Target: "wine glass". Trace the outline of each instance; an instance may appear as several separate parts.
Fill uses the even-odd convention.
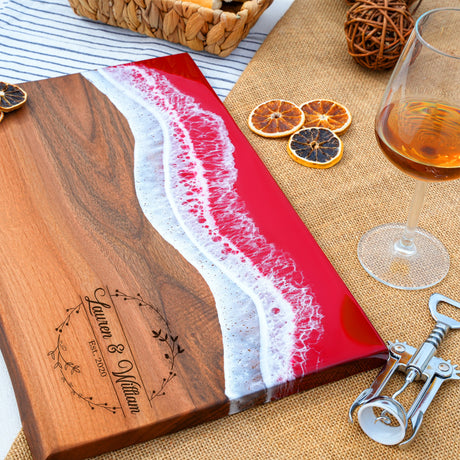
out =
[[[358,256],[362,265],[369,274],[384,284],[401,289],[410,290],[427,288],[436,284],[444,278],[449,268],[449,255],[440,241],[429,233],[417,227],[418,220],[423,203],[427,183],[452,180],[460,177],[460,8],[439,8],[427,12],[419,18],[389,81],[376,118],[375,130],[378,143],[385,156],[400,170],[416,179],[415,194],[411,204],[406,224],[386,224],[375,228],[364,234],[358,245]]]

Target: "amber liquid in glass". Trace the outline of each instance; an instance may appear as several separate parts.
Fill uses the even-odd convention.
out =
[[[405,173],[422,180],[429,181],[442,181],[460,178],[460,109],[439,103],[433,102],[423,102],[415,100],[408,100],[390,104],[383,109],[376,120],[376,136],[381,149],[391,162]]]

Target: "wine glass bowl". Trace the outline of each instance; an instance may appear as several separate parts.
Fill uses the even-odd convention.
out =
[[[397,105],[393,103],[383,108],[376,122],[376,138],[381,149],[389,160],[397,167],[407,174],[419,180],[432,181],[442,181],[460,178],[460,128],[460,109],[437,102],[420,101],[415,99],[402,101]]]
[[[448,252],[437,238],[417,226],[427,183],[460,179],[460,8],[440,8],[426,12],[419,18],[388,83],[376,117],[375,130],[378,145],[388,160],[402,172],[416,179],[416,189],[406,224],[386,224],[371,230],[362,237],[358,245],[358,257],[365,270],[372,276],[387,285],[402,289],[421,289],[435,285],[446,276],[450,264]]]

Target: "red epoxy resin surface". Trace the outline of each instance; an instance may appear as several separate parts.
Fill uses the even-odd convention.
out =
[[[292,365],[295,376],[299,377],[346,363],[372,357],[386,358],[387,348],[361,309],[283,193],[209,84],[188,53],[136,63],[138,67],[158,71],[183,92],[192,96],[203,108],[220,116],[224,121],[234,148],[234,163],[238,173],[235,185],[236,194],[254,223],[269,243],[290,256],[302,273],[302,282],[310,286],[316,302],[321,308],[323,330],[319,341],[313,331],[307,339],[314,341],[314,352],[319,358],[305,363],[301,354],[293,354]],[[231,222],[228,214],[215,212],[213,216],[222,233],[237,244],[244,253],[244,242],[238,242],[238,236],[235,232],[235,222]],[[206,157],[203,161],[210,182],[218,179],[218,171],[214,170],[213,160]],[[266,254],[262,251],[250,255],[251,261],[263,270],[269,270],[264,262]],[[296,339],[299,349],[305,346],[301,334],[296,331]],[[193,172],[181,172],[184,181],[193,180]],[[301,329],[303,318],[297,314],[296,321],[297,329]],[[200,194],[198,187],[190,191],[189,201],[193,201],[194,193]],[[297,300],[287,294],[295,312]],[[210,195],[211,204],[220,197]],[[201,213],[199,206],[190,212]],[[272,312],[276,315],[278,309],[274,304]]]

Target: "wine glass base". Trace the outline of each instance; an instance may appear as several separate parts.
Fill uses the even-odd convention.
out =
[[[377,280],[391,287],[406,290],[414,290],[427,288],[436,285],[445,277],[449,269],[450,261],[447,251],[441,242],[431,234],[420,229],[416,230],[414,241],[416,251],[414,255],[397,253],[394,247],[396,242],[401,238],[405,228],[403,224],[386,224],[368,231],[361,239],[358,245],[358,257],[361,264],[366,271]]]

